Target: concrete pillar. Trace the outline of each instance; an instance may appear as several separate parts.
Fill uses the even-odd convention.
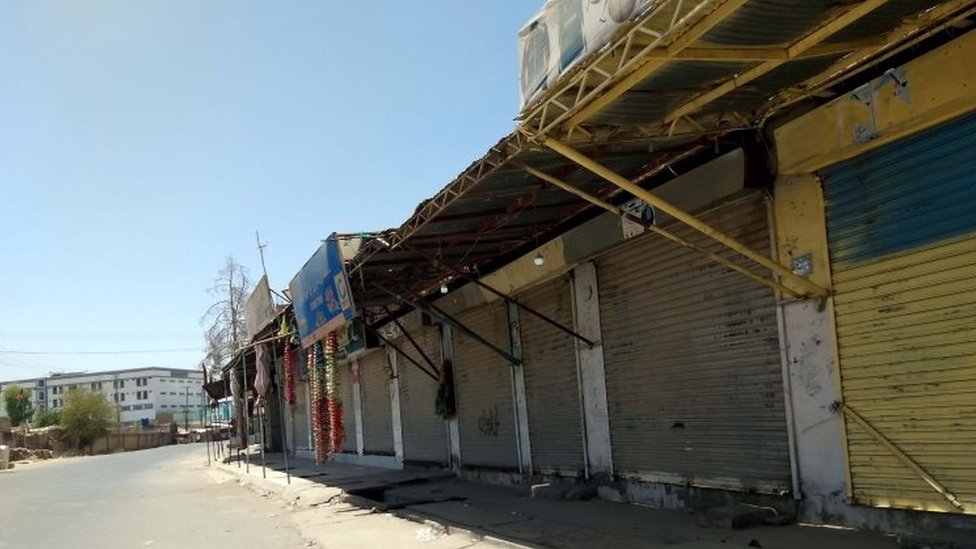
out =
[[[524,376],[524,368],[523,364],[511,365],[511,369],[515,423],[520,472],[524,474],[533,474],[531,446]],[[522,350],[521,346],[519,312],[517,305],[510,302],[507,305],[507,313],[511,354],[517,359],[522,360]]]
[[[803,501],[801,519],[820,522],[819,517],[837,512],[844,506],[849,485],[847,464],[845,427],[842,417],[831,410],[832,403],[841,400],[832,300],[822,304],[814,300],[784,302],[781,310],[788,384],[787,391],[792,399],[786,404],[792,408],[796,464]],[[780,262],[805,270],[812,281],[824,287],[830,287],[831,281],[822,188],[817,177],[812,175],[782,177],[776,182],[774,207],[776,243]]]
[[[460,439],[459,424],[457,414],[446,421],[447,427],[448,445],[450,457],[450,464],[452,469],[455,473],[460,474],[462,462]],[[452,331],[451,327],[447,325],[441,325],[441,348],[443,359],[450,361],[456,376],[456,366],[454,362]]]
[[[613,467],[601,326],[596,266],[591,262],[578,265],[573,271],[573,294],[574,328],[577,333],[596,343],[592,348],[579,340],[575,340],[583,418],[586,466],[588,475],[612,474]]]
[[[352,363],[353,391],[353,410],[356,420],[356,442],[357,454],[361,456],[364,455],[364,431],[363,422],[362,399],[360,380],[360,371],[358,359],[354,359]]]
[[[404,460],[403,442],[402,419],[400,403],[399,376],[398,353],[392,347],[388,347],[386,351],[392,374],[392,376],[388,384],[388,388],[390,395],[392,419],[392,427],[396,465],[398,468],[402,468]]]

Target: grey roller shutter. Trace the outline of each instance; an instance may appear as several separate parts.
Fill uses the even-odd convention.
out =
[[[691,251],[648,233],[597,260],[614,467],[619,474],[664,481],[727,488],[778,492],[789,489],[790,471],[775,298],[772,290]],[[704,220],[766,255],[770,250],[766,207],[760,196],[751,196],[706,214]],[[673,230],[721,254],[724,248],[677,224]]]
[[[446,425],[443,419],[435,414],[435,404],[438,387],[438,382],[423,372],[415,365],[401,356],[398,362],[402,430],[403,434],[404,460],[408,462],[418,462],[442,465],[448,463],[448,453]],[[437,366],[440,361],[440,336],[436,327],[426,327],[411,335],[426,355]],[[437,375],[436,369],[430,367],[413,346],[404,336],[395,343],[401,350],[427,369],[432,375]]]
[[[529,428],[531,443],[533,470],[543,473],[558,473],[571,476],[582,475],[584,468],[582,423],[574,338],[531,314],[521,311],[519,316]],[[573,328],[571,286],[568,277],[561,277],[522,294],[517,297],[528,306],[566,327]]]
[[[380,350],[372,351],[359,360],[362,404],[364,443],[364,452],[371,454],[394,455],[394,445],[392,429],[392,413],[389,386],[389,372],[385,348]]]
[[[343,436],[342,449],[344,452],[357,453],[356,430],[356,417],[354,403],[353,378],[351,370],[351,363],[347,362],[341,362],[336,367],[338,387],[338,391],[341,398],[343,426]]]
[[[509,362],[484,345],[454,330],[455,379],[459,419],[461,458],[464,466],[514,469],[518,467],[514,414],[511,367]],[[479,307],[459,316],[459,321],[485,339],[506,350],[510,348],[507,326],[507,315],[504,302]]]

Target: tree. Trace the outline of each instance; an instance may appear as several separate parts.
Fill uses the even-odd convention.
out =
[[[252,288],[246,267],[236,262],[232,256],[228,256],[212,287],[207,290],[209,294],[218,298],[207,310],[201,318],[201,325],[207,326],[204,333],[206,355],[203,363],[211,373],[219,373],[221,367],[226,364],[237,350],[245,345],[247,337],[244,316],[245,301]]]
[[[3,395],[4,402],[7,413],[13,425],[17,426],[30,419],[33,413],[32,405],[28,391],[15,384],[11,384],[4,390]]]
[[[42,409],[37,410],[34,419],[35,427],[40,428],[57,425],[59,425],[61,420],[60,413],[58,410],[48,409]]]
[[[74,442],[76,448],[82,448],[91,444],[97,439],[106,435],[115,422],[115,408],[101,392],[94,392],[83,389],[73,389],[68,391],[65,401],[65,405],[61,412],[61,424],[67,437]]]

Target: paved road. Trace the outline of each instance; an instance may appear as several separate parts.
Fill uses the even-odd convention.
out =
[[[145,547],[160,548],[224,547],[272,549],[305,547],[305,543],[283,509],[264,500],[231,482],[215,483],[206,469],[206,449],[202,444],[194,444],[119,454],[55,460],[16,467],[9,471],[0,471],[0,549],[28,547],[40,549],[133,548]]]

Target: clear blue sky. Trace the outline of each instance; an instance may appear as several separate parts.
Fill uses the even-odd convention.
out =
[[[400,225],[421,200],[436,192],[510,130],[517,110],[516,31],[542,5],[542,0],[427,0],[423,2],[245,1],[12,0],[0,3],[0,306],[0,350],[60,352],[194,348],[189,352],[127,355],[0,355],[0,380],[71,369],[97,370],[138,366],[196,367],[202,357],[201,315],[213,298],[206,293],[226,255],[232,255],[260,275],[254,230],[268,243],[268,268],[273,287],[282,289],[329,232],[368,230]]]

